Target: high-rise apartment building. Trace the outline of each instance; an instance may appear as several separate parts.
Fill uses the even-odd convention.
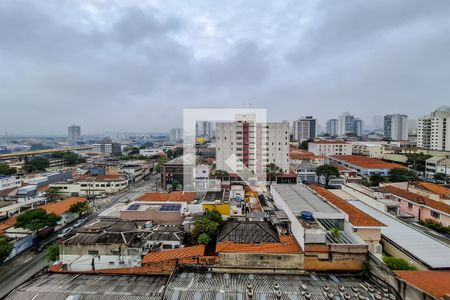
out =
[[[350,134],[354,134],[354,123],[355,117],[347,112],[346,112],[339,116],[338,123],[338,136],[342,137]]]
[[[74,125],[72,125],[68,127],[68,141],[71,142],[79,141],[81,138],[81,130],[80,126]]]
[[[403,114],[397,114],[388,115],[384,116],[384,137],[389,140],[398,141],[408,140],[408,116]]]
[[[181,128],[172,128],[170,131],[170,141],[175,143],[179,142],[183,140],[183,129]]]
[[[359,137],[362,136],[362,131],[363,127],[362,120],[358,118],[355,118],[353,122],[353,133],[357,136]]]
[[[326,133],[331,136],[334,137],[336,137],[338,134],[338,124],[339,120],[337,119],[331,119],[327,121],[326,126]]]
[[[316,138],[317,136],[316,131],[317,133],[317,121],[311,116],[308,116],[301,118],[293,122],[293,139],[298,141],[302,141]]]
[[[211,140],[214,136],[213,123],[208,121],[197,121],[196,124],[196,137],[200,138],[204,138],[206,140]]]
[[[420,148],[442,151],[450,151],[450,107],[442,107],[437,110],[433,112],[429,115],[418,119],[417,140],[417,146]]]
[[[222,170],[234,173],[238,173],[245,172],[246,169],[251,171],[260,178],[265,172],[267,165],[273,163],[279,167],[286,173],[289,168],[289,122],[269,123],[262,123],[256,122],[256,114],[240,114],[236,116],[236,122],[216,123],[216,140],[217,144],[216,155],[216,168]]]

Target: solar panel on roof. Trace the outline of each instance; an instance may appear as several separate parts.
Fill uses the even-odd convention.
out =
[[[136,210],[141,206],[138,204],[133,204],[129,206],[128,209],[129,210]]]
[[[161,206],[159,210],[162,211],[179,211],[181,208],[181,204],[165,204],[161,205]]]

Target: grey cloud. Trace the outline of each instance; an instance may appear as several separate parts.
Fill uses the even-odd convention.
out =
[[[446,1],[337,1],[247,1],[235,3],[165,1],[158,5],[136,5],[113,1],[106,3],[79,0],[55,1],[7,0],[0,2],[0,110],[8,112],[0,121],[0,130],[19,133],[64,133],[67,124],[78,123],[88,132],[123,130],[149,131],[181,126],[182,107],[239,107],[243,104],[269,108],[270,120],[292,119],[309,113],[324,119],[348,110],[369,120],[372,114],[390,113],[394,110],[417,116],[428,112],[436,106],[448,102],[450,90],[444,83],[450,81],[448,63],[450,23],[448,17],[450,2]]]

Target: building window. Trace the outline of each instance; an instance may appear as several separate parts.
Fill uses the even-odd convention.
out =
[[[412,203],[408,203],[408,208],[410,211],[413,207],[413,204]]]
[[[430,213],[433,218],[439,219],[440,217],[440,213],[437,212],[432,210]]]
[[[99,251],[97,250],[88,250],[88,255],[98,256],[99,255]]]

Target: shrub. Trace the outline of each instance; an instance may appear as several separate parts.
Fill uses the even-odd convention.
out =
[[[383,256],[383,261],[389,269],[394,270],[416,270],[416,267],[412,266],[410,263],[405,260],[401,258],[397,258],[388,256]]]
[[[207,234],[206,233],[202,233],[198,236],[198,240],[197,238],[199,244],[207,244],[211,241],[211,237]]]

